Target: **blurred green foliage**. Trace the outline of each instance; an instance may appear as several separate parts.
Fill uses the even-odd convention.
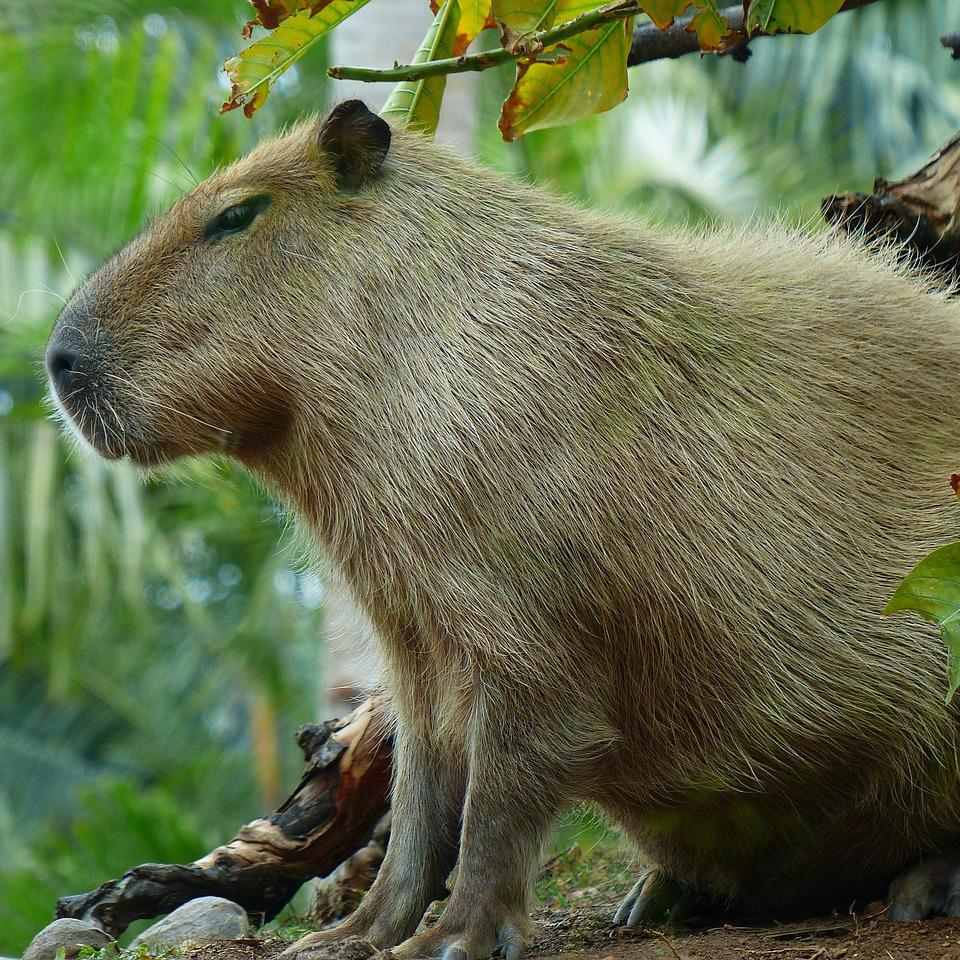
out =
[[[152,479],[69,452],[42,407],[41,348],[62,300],[80,277],[180,192],[275,128],[334,99],[338,92],[323,76],[324,56],[304,57],[252,120],[216,113],[226,90],[217,66],[235,50],[249,9],[238,0],[197,0],[179,5],[158,0],[40,0],[29,7],[0,0],[0,138],[5,156],[0,181],[0,850],[0,952],[15,955],[50,917],[56,896],[86,890],[142,861],[187,861],[230,835],[294,781],[300,766],[290,733],[316,713],[322,584],[301,566],[279,513],[239,470],[215,460],[194,461]],[[868,188],[874,176],[906,174],[960,126],[960,69],[938,45],[936,36],[960,22],[960,0],[900,0],[841,15],[815,36],[759,39],[749,63],[691,58],[645,65],[632,72],[630,101],[606,115],[507,145],[497,139],[495,118],[510,72],[480,80],[478,150],[485,161],[589,203],[638,210],[665,222],[748,217],[770,211],[815,222],[820,197],[833,191]],[[407,51],[383,51],[384,64]],[[563,847],[571,837],[569,825],[557,837]]]
[[[938,38],[960,19],[960,0],[897,0],[838,15],[813,36],[759,37],[750,44],[751,56],[745,65],[728,58],[690,56],[642,65],[631,71],[629,100],[621,107],[568,128],[533,133],[515,144],[504,144],[492,126],[510,78],[492,71],[482,75],[485,121],[479,124],[481,156],[495,166],[550,183],[561,192],[591,203],[634,211],[666,222],[778,214],[806,221],[818,221],[820,198],[836,191],[870,190],[875,176],[897,177],[911,172],[960,127],[960,66],[940,44]]]
[[[62,300],[81,276],[199,177],[242,153],[260,136],[322,103],[322,56],[280,86],[273,110],[253,122],[217,114],[224,90],[216,69],[238,40],[244,5],[223,0],[188,4],[107,2],[35,3],[29,13],[0,2],[0,135],[6,157],[0,183],[0,849],[0,953],[17,953],[50,918],[57,895],[90,889],[141,861],[188,861],[232,835],[235,828],[276,803],[301,770],[292,732],[315,715],[320,685],[318,662],[322,583],[302,567],[281,516],[243,473],[222,462],[194,461],[146,481],[126,464],[110,467],[69,449],[43,407],[42,348]]]

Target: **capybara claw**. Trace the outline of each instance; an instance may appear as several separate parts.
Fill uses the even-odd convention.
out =
[[[311,960],[322,952],[332,941],[328,931],[318,931],[304,936],[285,949],[280,955],[281,960]]]
[[[486,934],[480,935],[468,929],[443,930],[441,923],[410,938],[390,952],[398,960],[489,960],[493,956],[500,960],[521,960],[525,946],[521,924],[507,921],[501,925],[495,944],[488,939]]]
[[[303,937],[293,943],[280,954],[281,960],[307,960],[319,953],[322,948],[330,942],[328,938],[324,938],[320,932],[314,932]]]
[[[497,951],[495,955],[503,960],[518,960],[524,954],[524,942],[522,930],[517,925],[508,923],[504,925],[500,935]]]
[[[469,956],[464,948],[458,944],[450,944],[444,948],[440,956],[439,960],[470,960]]]
[[[643,926],[652,923],[677,922],[689,916],[689,899],[683,887],[663,872],[660,868],[652,867],[644,872],[628,893],[613,916],[613,924],[630,928]]]
[[[902,873],[892,881],[889,892],[887,914],[890,919],[902,921],[922,920],[935,915],[960,916],[960,855],[927,858]]]
[[[349,951],[349,955],[356,960],[362,957],[372,957],[378,954],[377,947],[353,933],[343,924],[339,926],[308,934],[295,942],[281,953],[278,960],[319,960],[323,957],[331,956],[331,946],[349,941],[358,949]],[[348,953],[341,951],[340,956],[347,957]]]

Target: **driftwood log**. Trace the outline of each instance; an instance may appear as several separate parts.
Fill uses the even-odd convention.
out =
[[[232,840],[189,865],[143,864],[85,894],[63,897],[57,903],[56,917],[74,917],[95,923],[116,938],[134,921],[164,914],[199,896],[221,896],[240,904],[258,925],[275,917],[306,880],[334,874],[335,896],[326,896],[349,910],[376,870],[383,855],[383,823],[388,812],[391,750],[384,699],[374,698],[362,704],[343,720],[301,727],[296,737],[306,757],[306,768],[297,788],[275,812],[243,826]]]
[[[918,171],[894,183],[877,177],[872,194],[850,192],[823,198],[822,209],[824,218],[844,231],[860,233],[868,240],[892,241],[897,244],[919,264],[945,276],[950,283],[960,279],[960,167],[960,134],[957,134],[930,158]]]

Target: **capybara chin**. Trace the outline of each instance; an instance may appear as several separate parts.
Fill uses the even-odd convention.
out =
[[[91,276],[66,305],[47,348],[49,374],[65,418],[103,455],[149,464],[214,449],[232,455],[279,493],[376,627],[396,716],[394,831],[375,887],[347,923],[308,942],[355,933],[404,957],[481,960],[497,948],[514,960],[527,937],[530,881],[558,811],[580,799],[604,809],[653,864],[616,916],[624,924],[708,906],[777,915],[876,896],[902,871],[942,854],[893,886],[895,917],[948,909],[960,818],[957,710],[945,705],[945,653],[933,627],[880,614],[899,579],[931,548],[958,536],[958,509],[948,483],[960,445],[960,318],[957,307],[903,268],[836,238],[811,238],[775,227],[678,233],[581,209],[481,168],[416,135],[394,130],[354,100],[321,121],[304,123],[199,185]],[[414,932],[459,858],[451,899],[436,925]]]

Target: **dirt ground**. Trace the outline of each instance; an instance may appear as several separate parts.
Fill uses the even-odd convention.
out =
[[[537,911],[538,936],[528,955],[529,960],[960,960],[960,919],[939,919],[923,922],[895,923],[883,917],[832,917],[788,924],[750,927],[725,926],[701,929],[668,929],[639,932],[618,931],[610,926],[609,913],[595,906],[584,910],[556,909]],[[186,960],[270,960],[289,944],[285,939],[247,940],[204,945],[186,953]]]
[[[650,930],[640,933],[617,931],[609,924],[609,915],[592,911],[582,916],[568,910],[555,917],[548,914],[541,919],[541,934],[531,955],[540,960],[686,960],[854,960],[960,960],[960,919],[940,919],[918,923],[893,923],[881,915],[870,919],[848,917],[820,918],[805,922],[751,927],[724,926],[701,929]]]
[[[544,867],[537,883],[537,895],[542,905],[534,914],[537,934],[527,955],[528,960],[960,960],[960,919],[941,918],[922,922],[895,922],[887,920],[882,903],[873,904],[856,913],[778,923],[772,922],[753,925],[698,925],[629,931],[612,927],[610,919],[617,903],[631,884],[636,872],[627,866],[615,847],[598,843],[586,851],[574,847],[552,858]],[[210,944],[187,951],[183,960],[271,960],[306,930],[296,923],[274,934],[257,939]],[[330,960],[367,960],[371,948],[356,941],[331,951]]]

